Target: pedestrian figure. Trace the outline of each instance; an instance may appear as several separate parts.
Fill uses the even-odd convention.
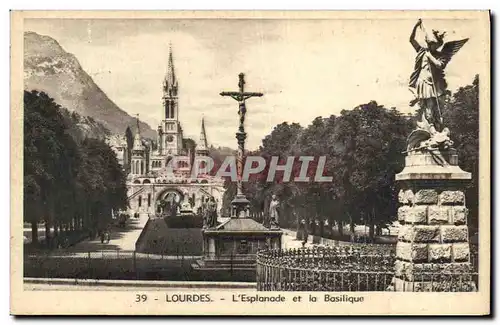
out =
[[[270,225],[273,226],[279,226],[279,217],[278,212],[279,202],[275,194],[273,194],[272,197],[269,208],[270,221]]]
[[[104,241],[107,245],[110,241],[110,235],[109,231],[105,231],[104,237]]]

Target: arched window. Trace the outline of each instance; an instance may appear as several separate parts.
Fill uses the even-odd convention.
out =
[[[138,180],[136,180],[132,183],[136,184],[140,184],[140,181]]]
[[[174,107],[175,105],[173,101],[170,106],[171,113],[170,114],[170,118],[175,118],[174,109]]]
[[[152,194],[148,193],[148,200],[147,198],[148,202],[148,207],[152,206],[151,205],[151,195]]]
[[[138,207],[141,207],[142,201],[142,196],[139,196],[138,199]]]
[[[208,182],[208,181],[204,179],[204,180],[201,181],[202,184],[207,184]]]
[[[166,118],[170,118],[170,101],[166,101]]]
[[[142,160],[140,166],[141,175],[144,174],[144,163]]]
[[[143,184],[150,184],[151,183],[149,179],[145,179],[143,182]]]

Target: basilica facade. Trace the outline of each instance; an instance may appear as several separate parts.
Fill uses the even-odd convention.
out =
[[[206,174],[191,177],[194,164],[199,163],[199,157],[209,156],[209,149],[206,134],[204,120],[202,119],[199,139],[195,147],[187,146],[183,137],[183,131],[179,118],[179,85],[175,72],[172,49],[170,49],[167,72],[163,84],[163,118],[157,129],[157,138],[151,142],[142,138],[138,122],[135,132],[130,158],[130,165],[125,168],[128,172],[127,181],[129,214],[147,214],[151,216],[157,215],[162,212],[162,207],[167,201],[170,205],[175,201],[177,206],[196,212],[207,199],[214,197],[220,215],[224,190],[222,179]],[[114,149],[121,161],[126,150],[115,145]]]

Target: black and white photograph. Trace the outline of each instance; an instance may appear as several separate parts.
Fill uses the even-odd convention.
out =
[[[394,12],[299,13],[170,12],[126,14],[97,12],[12,13],[12,97],[19,101],[12,105],[12,173],[11,263],[12,284],[16,314],[107,314],[96,295],[117,295],[113,305],[134,306],[134,314],[200,314],[207,310],[214,315],[248,310],[248,314],[285,313],[302,313],[343,314],[340,305],[361,309],[386,297],[395,303],[380,314],[420,312],[402,304],[415,298],[432,305],[429,310],[460,311],[460,297],[476,300],[461,311],[472,314],[488,312],[490,247],[489,176],[490,99],[489,12]],[[27,302],[46,295],[71,308],[64,310],[56,304],[28,308]],[[68,301],[61,297],[92,293],[97,298]]]

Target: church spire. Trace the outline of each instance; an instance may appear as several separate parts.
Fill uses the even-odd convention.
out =
[[[140,130],[139,121],[139,114],[136,114],[136,122],[137,134],[141,135],[140,134]]]
[[[178,120],[178,81],[176,77],[173,58],[172,44],[170,44],[167,72],[164,79],[163,86],[163,96],[164,112],[165,119],[169,119]]]
[[[137,130],[134,138],[133,149],[134,150],[143,150],[142,142],[140,133],[139,120],[139,114],[137,114],[136,117],[136,126]]]
[[[165,95],[169,97],[176,97],[177,95],[177,90],[178,84],[175,73],[175,69],[173,59],[173,54],[172,45],[170,42],[169,51],[168,64],[166,78],[165,76],[164,85]]]
[[[202,117],[201,125],[201,129],[199,142],[196,149],[196,153],[199,155],[208,155],[208,146],[205,128],[204,117]]]

